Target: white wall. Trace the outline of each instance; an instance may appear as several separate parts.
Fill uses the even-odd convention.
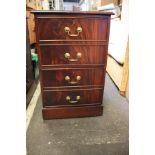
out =
[[[122,7],[121,20],[124,25],[125,26],[127,31],[128,31],[129,25],[129,0],[123,0],[122,3]]]
[[[55,10],[63,10],[63,0],[55,0]]]
[[[67,10],[72,11],[73,9],[73,5],[76,6],[78,6],[78,3],[70,2],[64,2],[63,4],[64,10]]]

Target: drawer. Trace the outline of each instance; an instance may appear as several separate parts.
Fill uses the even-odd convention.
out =
[[[70,69],[66,68],[60,69],[59,68],[56,70],[42,70],[42,81],[43,87],[52,87],[69,86],[76,86],[93,85],[103,85],[104,81],[104,68],[99,67],[97,68],[73,68],[75,69],[69,68]]]
[[[61,105],[72,106],[83,105],[96,104],[100,104],[102,103],[102,99],[103,91],[102,89],[95,89],[93,90],[70,90],[52,91],[44,91],[43,94],[43,100],[44,106],[53,106],[57,105],[57,106]]]
[[[86,46],[88,45],[82,46],[77,45],[73,46],[62,45],[56,46],[58,45],[47,46],[40,46],[41,62],[42,66],[54,65],[73,64],[105,64],[105,59],[107,54],[105,46],[99,45],[101,46],[94,45]]]
[[[37,21],[38,29],[38,36],[40,41],[45,40],[107,40],[108,17],[105,16],[101,17],[84,17],[76,18],[78,17],[73,18],[61,17],[56,17],[48,16],[48,18],[47,18],[43,16],[43,17],[38,18],[38,23]]]

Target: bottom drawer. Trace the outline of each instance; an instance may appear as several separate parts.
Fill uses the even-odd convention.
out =
[[[88,90],[89,89],[85,90],[63,90],[55,91],[47,90],[43,92],[43,103],[44,107],[51,106],[57,106],[61,105],[70,106],[87,105],[91,105],[102,104],[103,90],[104,89],[94,89]]]

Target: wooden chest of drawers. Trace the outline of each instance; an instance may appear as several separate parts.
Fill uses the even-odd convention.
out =
[[[39,68],[40,74],[41,90],[43,105],[42,113],[44,119],[61,118],[77,117],[96,116],[102,115],[103,111],[103,105],[102,105],[104,86],[105,76],[105,72],[107,60],[107,54],[109,34],[111,13],[95,12],[69,12],[37,11],[33,11],[35,18],[35,24],[37,40],[37,45],[39,57]]]

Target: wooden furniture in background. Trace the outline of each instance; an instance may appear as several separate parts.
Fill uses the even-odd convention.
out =
[[[36,43],[35,28],[34,18],[34,14],[31,13],[31,12],[33,9],[29,7],[26,7],[26,13],[28,25],[29,36],[30,44],[32,44]]]
[[[33,9],[38,10],[42,10],[42,0],[26,0],[26,6]]]
[[[32,11],[35,15],[36,32],[37,40],[37,45],[39,57],[39,65],[41,88],[42,99],[43,103],[43,107],[42,111],[44,119],[58,118],[77,117],[95,116],[102,115],[103,111],[103,104],[102,106],[105,77],[106,66],[107,60],[107,53],[109,36],[110,22],[111,13],[95,12],[97,11],[89,12],[72,12]]]
[[[108,57],[107,67],[107,71],[110,76],[114,82],[117,86],[119,90],[121,95],[126,96],[126,92],[128,88],[129,78],[129,17],[128,13],[129,9],[129,0],[124,0],[119,2],[122,2],[121,21],[122,26],[123,25],[122,29],[123,28],[121,32],[120,30],[120,36],[125,36],[126,40],[126,42],[120,39],[120,42],[125,45],[126,49],[125,51],[124,49],[125,56],[124,63],[125,64],[121,65],[113,58],[109,56]],[[120,52],[116,50],[115,53]],[[117,32],[117,29],[116,30]]]
[[[27,108],[30,101],[32,97],[35,90],[34,83],[35,79],[34,78],[33,66],[31,58],[31,51],[30,47],[29,34],[27,20],[26,21],[26,108]]]
[[[31,58],[31,45],[35,45],[36,41],[35,31],[34,14],[31,13],[32,10],[37,9],[42,9],[41,2],[41,0],[27,0],[26,3],[26,108],[27,108],[30,102],[36,88],[38,81],[38,79],[35,79],[35,70],[34,65]]]
[[[121,0],[101,0],[101,6],[108,5],[112,3],[115,5],[115,6],[120,4],[121,2]]]
[[[31,13],[32,10],[42,10],[42,5],[41,0],[26,0],[26,14],[28,25],[29,36],[30,44],[35,44],[36,42],[36,38],[34,30],[35,31],[34,15],[34,14]]]
[[[27,93],[32,84],[34,80],[33,69],[33,67],[31,57],[31,52],[30,47],[29,36],[27,22],[26,23],[26,91]]]
[[[128,40],[126,51],[124,64],[122,65],[119,64],[115,59],[110,56],[108,56],[107,67],[106,69],[108,73],[118,88],[120,92],[121,95],[124,96],[125,96],[128,82],[129,76],[129,42]]]

